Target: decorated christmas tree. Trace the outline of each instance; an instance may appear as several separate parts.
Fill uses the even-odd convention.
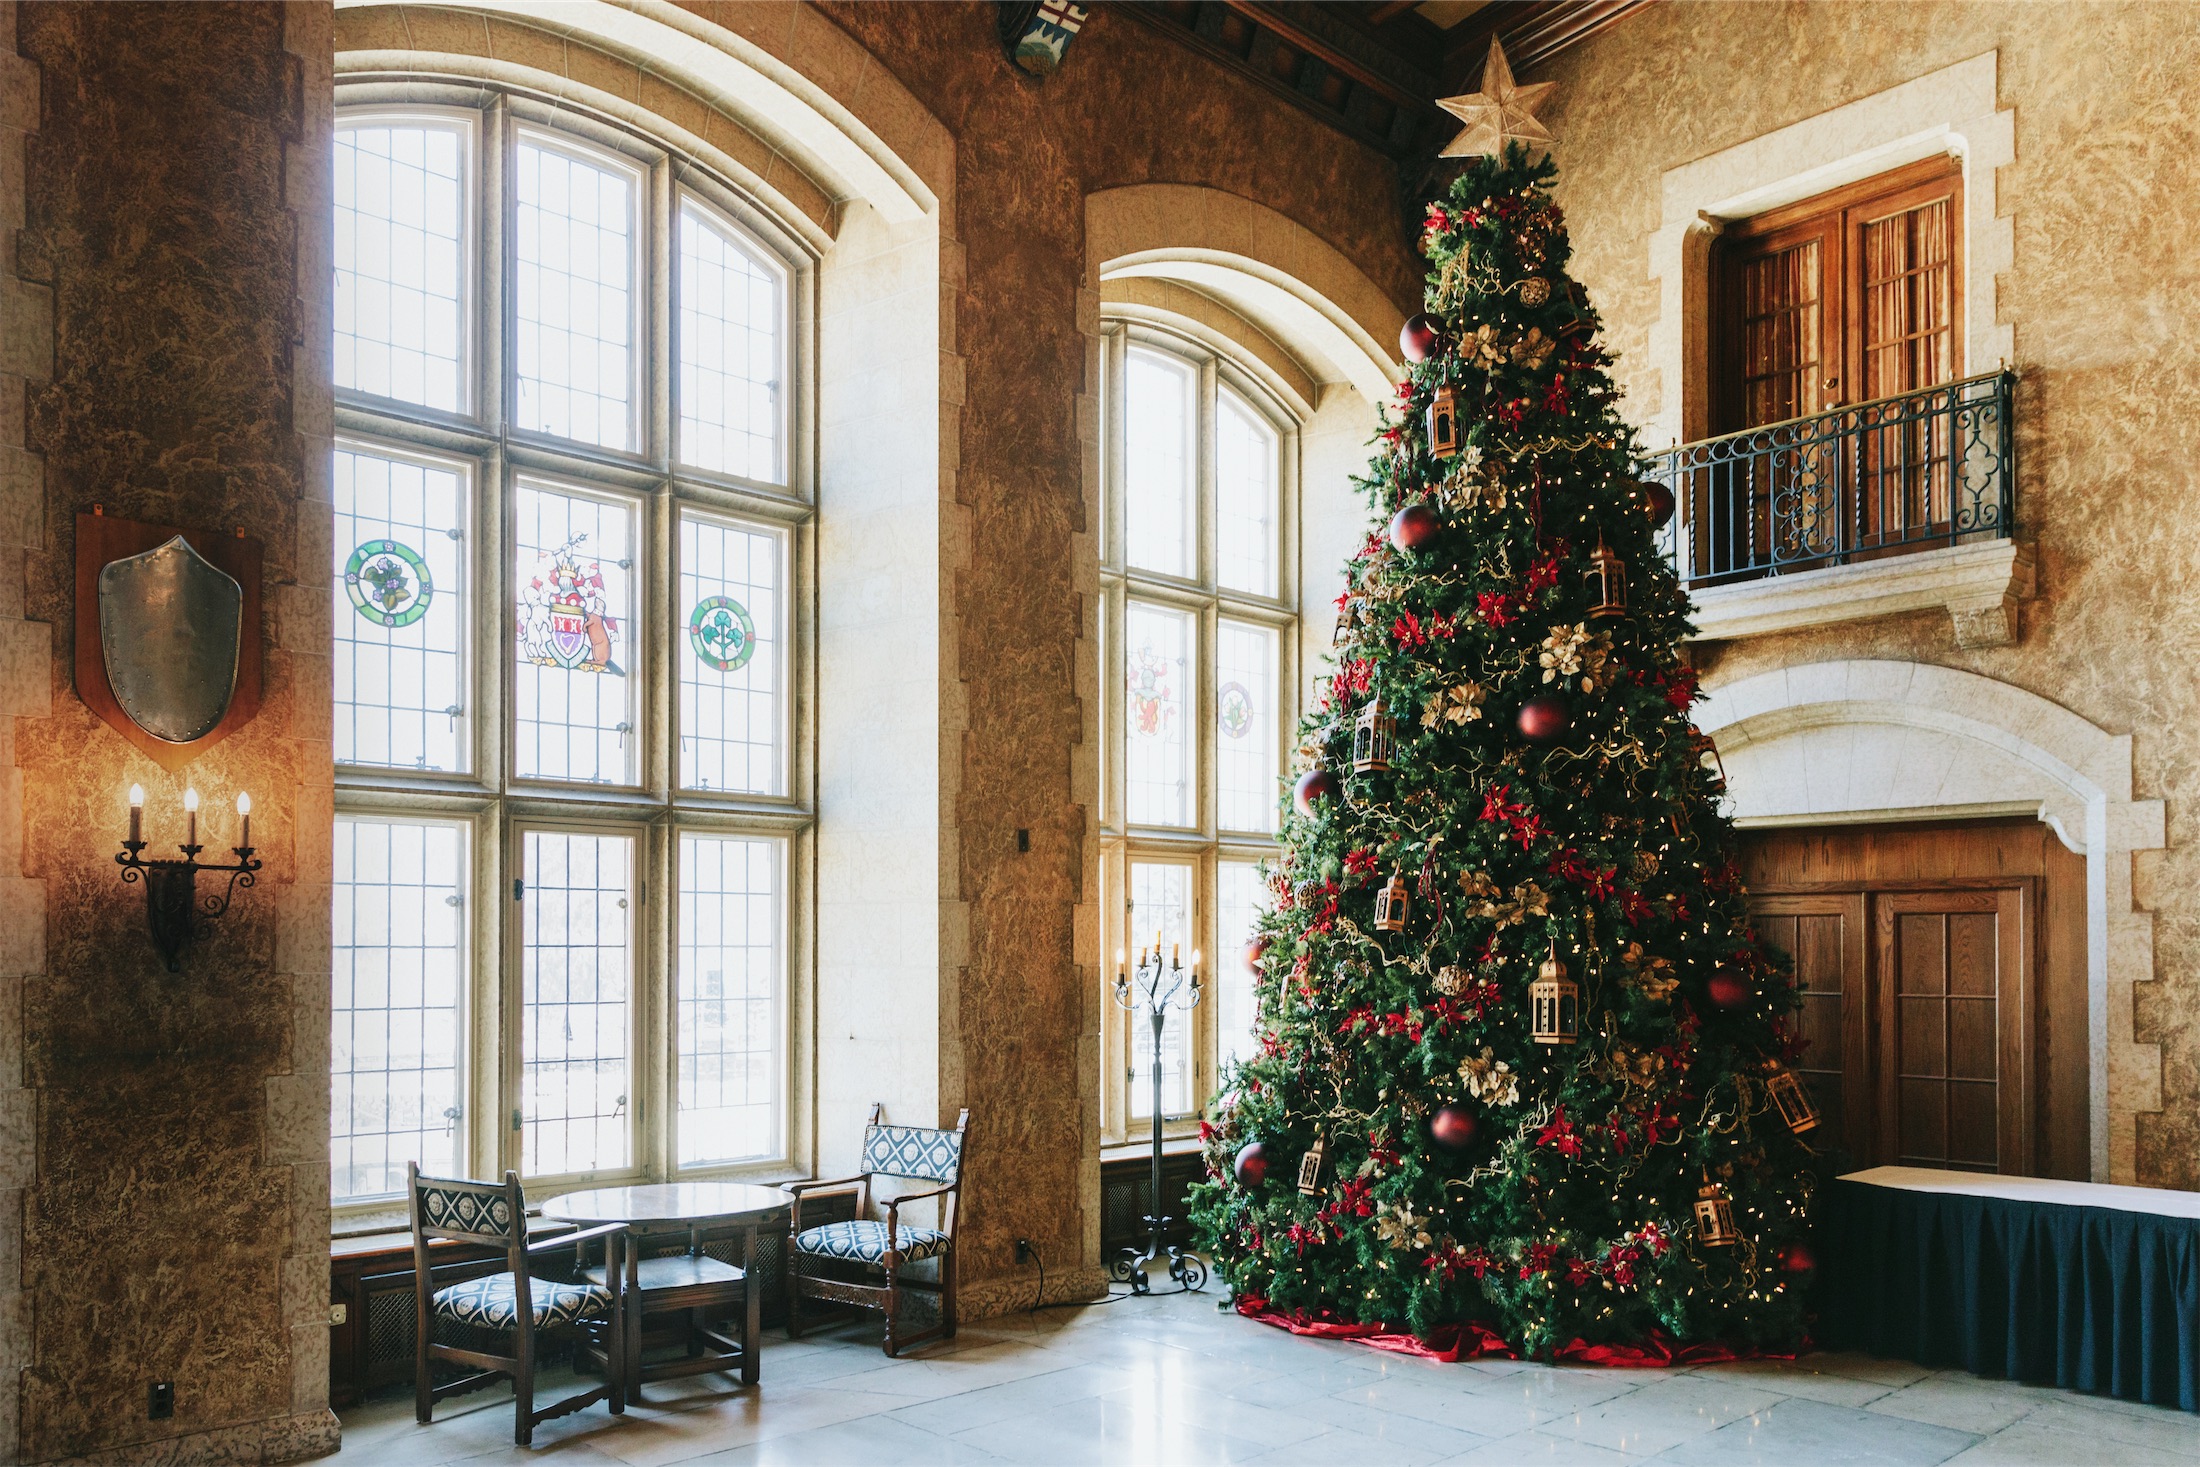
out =
[[[1196,1225],[1243,1308],[1429,1331],[1473,1320],[1523,1354],[1654,1340],[1772,1346],[1802,1335],[1805,1215],[1815,1175],[1808,1101],[1786,1065],[1797,1057],[1792,980],[1752,931],[1714,756],[1689,719],[1697,679],[1681,655],[1688,601],[1656,539],[1675,507],[1665,486],[1644,482],[1584,291],[1567,276],[1569,238],[1547,185],[1557,170],[1514,140],[1535,125],[1486,81],[1485,146],[1426,215],[1427,311],[1409,322],[1401,345],[1412,365],[1362,488],[1374,511],[1373,532],[1349,563],[1327,695],[1300,726],[1299,773],[1257,939],[1260,1052],[1227,1076],[1205,1132],[1210,1182],[1195,1193]]]

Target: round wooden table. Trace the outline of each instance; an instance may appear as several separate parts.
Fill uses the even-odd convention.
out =
[[[626,1366],[630,1396],[638,1401],[642,1382],[737,1369],[745,1386],[758,1382],[761,1282],[756,1272],[758,1231],[767,1226],[785,1227],[791,1198],[776,1188],[739,1183],[698,1181],[590,1189],[551,1198],[540,1204],[543,1216],[584,1226],[625,1222],[633,1234],[627,1246],[635,1247],[652,1237],[685,1231],[690,1246],[686,1257],[640,1258],[637,1295],[631,1299]],[[644,1366],[641,1355],[646,1314],[682,1314],[688,1357]],[[703,1233],[730,1228],[742,1231],[743,1245],[738,1294],[733,1291],[731,1270],[703,1254]],[[708,1323],[708,1315],[738,1302],[743,1310],[739,1338],[730,1338]]]
[[[622,1222],[639,1232],[726,1226],[765,1226],[789,1211],[789,1195],[776,1188],[741,1183],[700,1181],[603,1188],[565,1194],[542,1202],[542,1215],[582,1226]]]

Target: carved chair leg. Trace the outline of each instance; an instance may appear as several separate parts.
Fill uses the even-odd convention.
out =
[[[801,1299],[801,1254],[793,1247],[791,1236],[787,1247],[785,1277],[787,1301],[786,1329],[790,1340],[799,1340],[802,1336]]]
[[[433,1322],[432,1317],[423,1313],[418,1323],[418,1337],[416,1344],[415,1382],[416,1388],[416,1420],[422,1424],[431,1424],[433,1407],[433,1376],[429,1345]]]
[[[528,1333],[523,1332],[520,1340],[518,1368],[514,1378],[516,1416],[515,1443],[521,1446],[530,1445],[535,1422],[534,1399],[534,1357],[533,1342]]]
[[[884,1352],[890,1358],[898,1356],[896,1329],[899,1313],[900,1296],[897,1284],[897,1268],[890,1262],[885,1265],[885,1279],[886,1291],[884,1311],[885,1315]]]

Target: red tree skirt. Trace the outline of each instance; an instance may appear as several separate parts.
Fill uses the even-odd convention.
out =
[[[1271,1308],[1266,1298],[1245,1294],[1234,1301],[1240,1315],[1299,1335],[1349,1341],[1382,1350],[1448,1362],[1481,1358],[1517,1359],[1517,1352],[1500,1336],[1476,1321],[1438,1326],[1427,1338],[1376,1324],[1351,1323]],[[1633,1345],[1589,1344],[1578,1338],[1554,1352],[1557,1361],[1606,1367],[1651,1368],[1722,1363],[1742,1359],[1795,1359],[1798,1351],[1780,1351],[1715,1342],[1683,1345],[1661,1331],[1654,1331],[1646,1341]]]

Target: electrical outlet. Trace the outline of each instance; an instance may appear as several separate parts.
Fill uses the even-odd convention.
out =
[[[1020,1265],[1027,1264],[1032,1261],[1033,1250],[1029,1240],[1020,1238],[1015,1241],[1015,1261]]]
[[[172,1381],[158,1381],[150,1384],[148,1394],[148,1419],[157,1420],[171,1419],[174,1415],[175,1405],[175,1389]]]

